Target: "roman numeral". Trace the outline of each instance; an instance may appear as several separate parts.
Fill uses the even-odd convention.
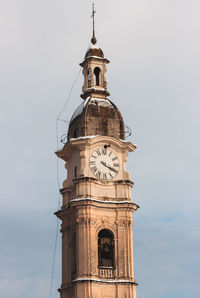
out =
[[[94,161],[90,161],[89,164],[91,165],[95,165],[96,162]]]
[[[96,152],[100,157],[101,153],[99,149],[97,149]]]
[[[91,169],[94,174],[97,170],[97,169],[95,166],[91,168]]]
[[[115,167],[119,167],[119,163],[114,163],[113,166]]]
[[[107,177],[105,173],[103,173],[103,178],[104,180],[108,178]]]
[[[106,148],[102,148],[102,152],[105,156],[107,153],[107,149]]]
[[[97,178],[100,178],[101,172],[99,171],[95,174]]]
[[[109,173],[110,177],[113,178],[112,174],[111,173],[110,171]]]
[[[112,151],[110,151],[109,156],[112,154]]]
[[[93,155],[90,157],[93,157],[95,160],[97,157]]]
[[[117,157],[115,157],[111,160],[113,161],[117,160]]]

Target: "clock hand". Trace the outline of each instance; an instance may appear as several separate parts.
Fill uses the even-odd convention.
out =
[[[105,163],[106,162],[101,161],[101,165],[102,164],[109,169],[116,173],[118,172],[113,168]]]
[[[117,173],[117,170],[116,170],[110,166],[107,166],[109,169],[116,173]]]

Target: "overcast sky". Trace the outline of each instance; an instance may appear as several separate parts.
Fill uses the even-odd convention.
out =
[[[138,283],[137,298],[200,298],[199,286],[200,274],[200,226],[199,221],[200,207],[199,158],[200,144],[199,139],[200,121],[199,117],[200,47],[200,0],[96,0],[96,33],[98,44],[103,50],[106,58],[112,62],[108,65],[107,77],[111,100],[118,106],[122,113],[125,123],[132,128],[132,134],[128,140],[138,145],[138,149],[129,156],[128,167],[134,181],[133,200],[142,207],[135,213],[134,239],[135,275]],[[79,71],[79,63],[82,62],[91,37],[91,1],[75,0],[0,0],[0,102],[1,167],[0,194],[1,203],[0,214],[1,233],[0,258],[0,296],[6,298],[42,298],[49,297],[53,250],[56,226],[56,218],[53,214],[58,208],[58,190],[56,178],[56,119],[67,99],[69,91]],[[69,104],[62,114],[62,119],[69,121],[74,110],[82,101],[80,96],[83,79],[81,74],[71,96]],[[60,287],[61,279],[60,235],[59,235],[54,278],[52,298],[60,297],[56,289]],[[59,137],[67,131],[67,125],[63,122],[59,123]],[[60,185],[64,177],[64,165],[61,160],[59,173]]]

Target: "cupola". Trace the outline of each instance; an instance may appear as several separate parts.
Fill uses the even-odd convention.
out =
[[[88,97],[85,101],[81,103],[74,113],[72,117],[69,125],[68,134],[68,139],[89,136],[110,136],[115,138],[124,140],[125,138],[124,126],[124,122],[120,112],[116,105],[112,102],[106,98],[88,96]]]
[[[81,98],[84,100],[75,111],[70,122],[68,132],[68,139],[89,136],[110,136],[115,138],[125,140],[124,122],[120,112],[114,103],[107,98],[110,94],[107,89],[106,72],[106,67],[109,62],[104,56],[104,54],[101,48],[97,46],[97,40],[95,36],[94,27],[93,25],[93,35],[91,40],[91,44],[86,53],[83,62],[79,65],[83,68],[82,72],[84,77],[84,85],[83,83]]]
[[[84,100],[89,96],[94,96],[104,98],[110,95],[107,89],[107,83],[105,75],[106,73],[106,66],[109,62],[110,61],[104,58],[104,54],[101,48],[96,45],[97,39],[96,41],[96,37],[93,36],[91,40],[91,45],[87,51],[83,62],[80,64],[83,68],[84,83],[82,89],[83,94],[81,94],[81,96]]]

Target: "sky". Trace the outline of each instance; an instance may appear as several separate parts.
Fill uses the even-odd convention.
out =
[[[132,135],[126,140],[137,144],[137,150],[129,156],[127,167],[135,184],[132,194],[134,202],[140,205],[140,209],[134,214],[134,242],[135,276],[138,283],[137,298],[200,298],[199,286],[200,274],[200,225],[199,221],[200,207],[199,159],[200,143],[199,139],[200,119],[199,115],[200,79],[200,20],[199,16],[200,4],[199,0],[116,0],[96,0],[96,33],[98,44],[103,50],[106,58],[110,60],[107,70],[108,87],[111,94],[110,99],[119,107],[126,125],[132,128]],[[57,148],[56,139],[56,120],[67,100],[70,89],[79,72],[81,63],[89,44],[92,32],[91,1],[43,0],[0,0],[0,133],[1,137],[0,224],[0,296],[6,298],[49,298],[54,244],[57,220],[53,214],[58,208],[59,193],[58,189],[55,152]],[[82,101],[80,97],[83,78],[80,74],[67,106],[61,115],[63,120],[69,121],[73,112]],[[61,239],[59,234],[57,245],[53,286],[51,298],[59,297],[57,290],[61,282]],[[64,163],[59,161],[59,185],[65,179]],[[67,124],[63,121],[59,123],[59,139],[67,130]]]

